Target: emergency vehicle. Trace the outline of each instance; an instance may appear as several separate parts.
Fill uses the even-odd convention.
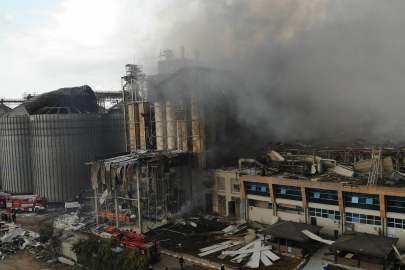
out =
[[[27,198],[16,197],[12,198],[8,198],[6,202],[6,210],[10,212],[30,212],[34,211],[37,212],[43,210],[44,210],[48,207],[47,204],[47,199],[44,197],[38,198],[37,199],[35,195]]]
[[[120,246],[125,248],[129,250],[139,249],[142,255],[146,256],[147,262],[150,263],[159,260],[161,257],[161,249],[160,244],[157,240],[150,241],[147,236],[130,232],[124,231],[116,233],[112,236],[116,238],[120,241]]]

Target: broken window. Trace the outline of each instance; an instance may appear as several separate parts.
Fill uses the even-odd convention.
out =
[[[237,180],[239,179],[231,178],[231,192],[234,193],[239,193],[240,191],[240,182]]]
[[[263,201],[250,199],[248,200],[249,206],[251,206],[261,208],[272,209],[271,205],[272,204],[266,201]]]
[[[277,207],[277,211],[293,213],[298,214],[302,214],[304,212],[303,207],[294,205],[286,204],[279,203]]]
[[[220,191],[225,191],[225,178],[221,177],[217,177],[217,190]]]

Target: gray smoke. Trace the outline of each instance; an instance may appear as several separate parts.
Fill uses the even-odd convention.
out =
[[[401,122],[405,93],[402,89],[405,84],[405,61],[404,47],[405,35],[402,29],[405,24],[405,1],[284,1],[247,1],[243,0],[225,1],[204,0],[179,2],[176,18],[172,16],[169,21],[162,21],[171,25],[173,31],[162,33],[161,40],[175,48],[185,45],[190,58],[195,47],[200,50],[200,59],[211,63],[214,68],[230,70],[240,73],[245,83],[235,94],[236,117],[241,125],[254,130],[263,142],[292,141],[298,140],[343,142],[359,137],[373,139],[383,132],[395,130],[399,135],[396,139],[403,139],[402,129],[397,127]]]

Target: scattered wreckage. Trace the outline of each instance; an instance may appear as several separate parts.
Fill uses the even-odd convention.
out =
[[[376,150],[373,148],[353,149],[347,148],[340,148],[332,149],[327,148],[323,149],[300,150],[296,149],[282,149],[284,152],[278,152],[274,150],[269,151],[266,156],[266,164],[261,166],[263,169],[262,174],[279,176],[294,179],[306,179],[314,181],[324,178],[349,178],[370,179],[373,175],[377,178],[386,180],[385,184],[394,184],[399,181],[405,181],[405,175],[404,166],[401,161],[405,155],[404,149],[394,149],[388,148]],[[320,178],[311,178],[316,175]],[[337,159],[328,158],[332,156]]]

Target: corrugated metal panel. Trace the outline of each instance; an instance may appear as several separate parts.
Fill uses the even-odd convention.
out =
[[[99,155],[103,152],[100,145],[102,145],[103,127],[102,115],[98,114],[61,114],[55,115],[34,115],[30,116],[30,124],[31,136],[30,140],[32,161],[32,171],[34,187],[34,193],[38,195],[47,197],[50,202],[61,202],[74,197],[78,195],[81,190],[91,187],[90,172],[90,166],[84,166],[85,163],[91,161],[93,156]]]
[[[30,153],[29,126],[29,117],[4,117],[0,119],[0,158],[1,176],[3,187],[3,189],[12,193],[33,193],[33,188],[31,172]]]
[[[29,115],[26,109],[24,104],[22,104],[16,107],[12,110],[3,115],[2,117],[22,117],[27,116]]]
[[[117,113],[115,114],[109,114],[103,115],[103,144],[101,145],[103,154],[107,154],[125,152],[126,150],[125,143],[125,139],[124,120],[123,113]]]

